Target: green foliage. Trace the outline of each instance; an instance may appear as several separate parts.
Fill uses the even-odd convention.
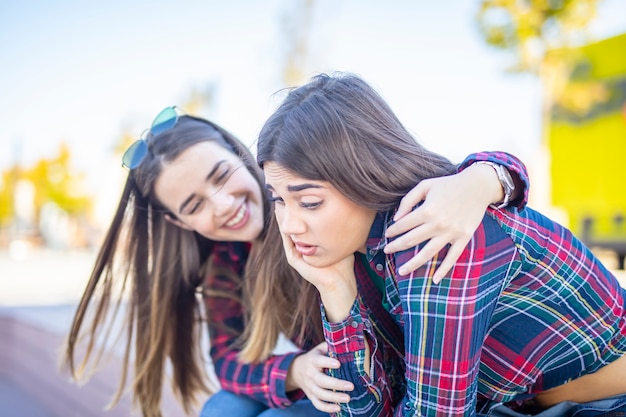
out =
[[[285,85],[290,86],[298,85],[305,81],[310,59],[309,40],[311,34],[315,4],[315,0],[299,0],[290,4],[291,9],[282,16],[281,27],[284,42],[283,47],[282,77]]]
[[[7,226],[14,217],[14,202],[13,197],[14,193],[15,181],[19,174],[18,167],[14,167],[2,173],[1,172],[0,189],[0,228]]]
[[[497,48],[509,51],[514,55],[514,61],[509,70],[539,73],[542,66],[551,60],[550,51],[576,46],[586,39],[586,28],[596,14],[598,0],[482,0],[477,17],[479,28],[487,43]]]
[[[15,218],[14,207],[14,188],[17,181],[26,180],[34,185],[35,192],[33,204],[34,212],[38,215],[43,205],[49,202],[53,202],[72,217],[80,217],[88,215],[92,205],[91,199],[82,188],[83,173],[75,173],[71,166],[71,152],[66,144],[61,144],[58,155],[50,159],[42,159],[36,162],[32,168],[22,169],[16,166],[7,171],[2,173],[2,182],[0,186],[0,225],[5,226]]]

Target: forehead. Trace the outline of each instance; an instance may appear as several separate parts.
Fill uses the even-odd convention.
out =
[[[243,162],[234,154],[217,143],[210,141],[205,141],[193,145],[181,153],[178,157],[171,161],[163,162],[161,172],[154,185],[154,190],[158,199],[168,207],[174,202],[184,198],[205,182],[207,176],[218,162],[225,161],[231,164],[239,164]]]
[[[287,184],[299,181],[308,181],[304,178],[299,176],[292,171],[279,164],[275,162],[267,162],[263,164],[263,169],[265,176],[266,182],[268,185],[272,185]]]
[[[200,169],[211,169],[218,162],[223,160],[230,161],[241,161],[238,157],[230,151],[213,141],[204,141],[193,145],[182,152],[174,159],[170,161],[164,161],[161,172],[161,177],[171,176],[173,174],[185,174],[186,172],[193,171]]]

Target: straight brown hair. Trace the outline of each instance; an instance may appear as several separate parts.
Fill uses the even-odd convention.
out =
[[[328,182],[353,202],[376,211],[386,211],[395,208],[403,196],[423,179],[453,174],[456,168],[449,160],[422,147],[402,124],[382,97],[358,76],[351,74],[337,73],[332,75],[321,74],[314,77],[308,84],[291,90],[283,102],[265,123],[259,135],[257,147],[257,161],[261,167],[267,162],[274,162],[305,179]],[[264,311],[270,319],[262,325],[264,330],[281,327],[280,312],[271,313],[273,300],[280,297],[280,293],[293,284],[284,280],[285,274],[267,274],[258,278],[255,312]],[[303,287],[300,299],[296,298],[291,301],[293,314],[302,317],[318,315],[319,309],[310,303],[316,290],[312,285]],[[251,330],[246,352],[261,352],[257,347],[263,344],[263,332]],[[265,274],[276,260],[266,255],[258,269]]]
[[[198,324],[205,320],[198,293],[210,293],[211,288],[202,288],[204,276],[210,272],[213,242],[193,232],[178,227],[165,220],[166,210],[155,197],[153,187],[165,161],[171,161],[192,145],[205,141],[213,141],[238,156],[263,189],[262,175],[251,153],[238,139],[222,128],[206,120],[183,115],[172,129],[146,139],[150,151],[138,167],[130,171],[116,210],[96,259],[94,267],[74,316],[65,346],[63,361],[73,377],[79,379],[86,377],[98,367],[103,354],[115,333],[116,319],[123,313],[123,361],[122,378],[110,406],[119,401],[127,381],[130,362],[134,364],[130,384],[135,404],[139,405],[144,416],[161,417],[161,396],[167,362],[172,364],[172,387],[187,413],[190,409],[198,393],[210,393],[200,341],[202,329]],[[240,277],[232,276],[240,288],[244,287]],[[264,203],[265,219],[270,218]]]

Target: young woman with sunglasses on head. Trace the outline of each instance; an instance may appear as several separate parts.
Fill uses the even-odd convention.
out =
[[[211,359],[222,389],[213,395],[203,408],[202,417],[230,415],[276,417],[327,415],[313,408],[311,401],[341,401],[344,394],[335,390],[350,390],[352,384],[326,375],[322,369],[338,367],[339,361],[327,357],[319,315],[292,311],[292,299],[302,299],[310,284],[299,278],[286,262],[264,189],[261,173],[248,149],[232,135],[214,123],[198,118],[179,114],[175,108],[166,108],[156,119],[147,137],[134,143],[124,155],[123,162],[129,173],[118,207],[100,250],[92,273],[73,320],[65,352],[65,360],[75,378],[95,366],[120,309],[125,316],[124,374],[114,401],[118,400],[124,388],[129,364],[133,366],[130,388],[144,416],[160,416],[161,389],[170,363],[173,390],[189,413],[197,394],[208,391],[200,340],[203,319],[208,322]],[[419,226],[402,237],[408,242],[430,239],[430,251],[435,252],[445,244],[462,247],[481,218],[488,203],[500,199],[503,191],[495,175],[472,167],[455,176],[417,187],[405,201],[406,208],[425,198],[424,209],[407,212],[395,233],[399,234],[415,225]],[[273,317],[251,317],[258,323],[267,319],[277,324],[275,333],[267,333],[264,347],[268,352],[274,347],[278,333],[282,332],[296,344],[299,351],[273,355],[260,362],[245,363],[239,359],[241,341],[251,336],[245,319],[256,301],[246,297],[248,285],[254,284],[257,270],[252,262],[265,256],[275,259],[270,272],[290,279],[292,284],[271,301],[278,314]],[[512,159],[500,162],[509,167],[519,182],[516,192],[525,200],[526,174],[520,162]],[[417,256],[406,266],[410,269],[426,260]],[[86,337],[86,352],[78,354],[81,337]],[[452,197],[447,194],[451,185],[460,191]],[[317,305],[317,295],[313,294],[308,305]]]
[[[401,197],[418,181],[449,175],[459,169],[445,158],[424,148],[410,135],[381,97],[359,77],[347,74],[321,75],[303,86],[292,90],[261,130],[257,146],[259,165],[263,168],[289,263],[320,292],[325,337],[330,356],[343,362],[341,368],[329,370],[332,376],[355,383],[350,402],[341,402],[340,416],[473,416],[479,414],[498,416],[621,416],[626,412],[626,290],[589,250],[565,228],[527,207],[491,207],[448,276],[435,286],[430,278],[446,253],[445,249],[411,274],[400,273],[397,267],[423,245],[386,255],[386,233]],[[271,305],[272,295],[291,284],[269,274],[258,279],[267,285],[267,296],[255,298],[255,303]]]

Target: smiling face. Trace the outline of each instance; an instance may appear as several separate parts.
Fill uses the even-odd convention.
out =
[[[272,198],[275,202],[275,213],[281,233],[291,239],[295,248],[309,265],[321,268],[335,264],[356,251],[364,252],[367,238],[376,213],[372,210],[352,202],[327,181],[312,181],[299,177],[276,163],[266,162],[264,166],[266,185],[272,194]]]
[[[154,186],[154,190],[158,199],[176,218],[167,218],[180,227],[195,231],[205,237],[217,241],[251,241],[257,238],[262,231],[264,222],[262,192],[256,180],[236,155],[214,142],[206,141],[193,145],[180,154],[175,160],[163,163],[162,171]]]

